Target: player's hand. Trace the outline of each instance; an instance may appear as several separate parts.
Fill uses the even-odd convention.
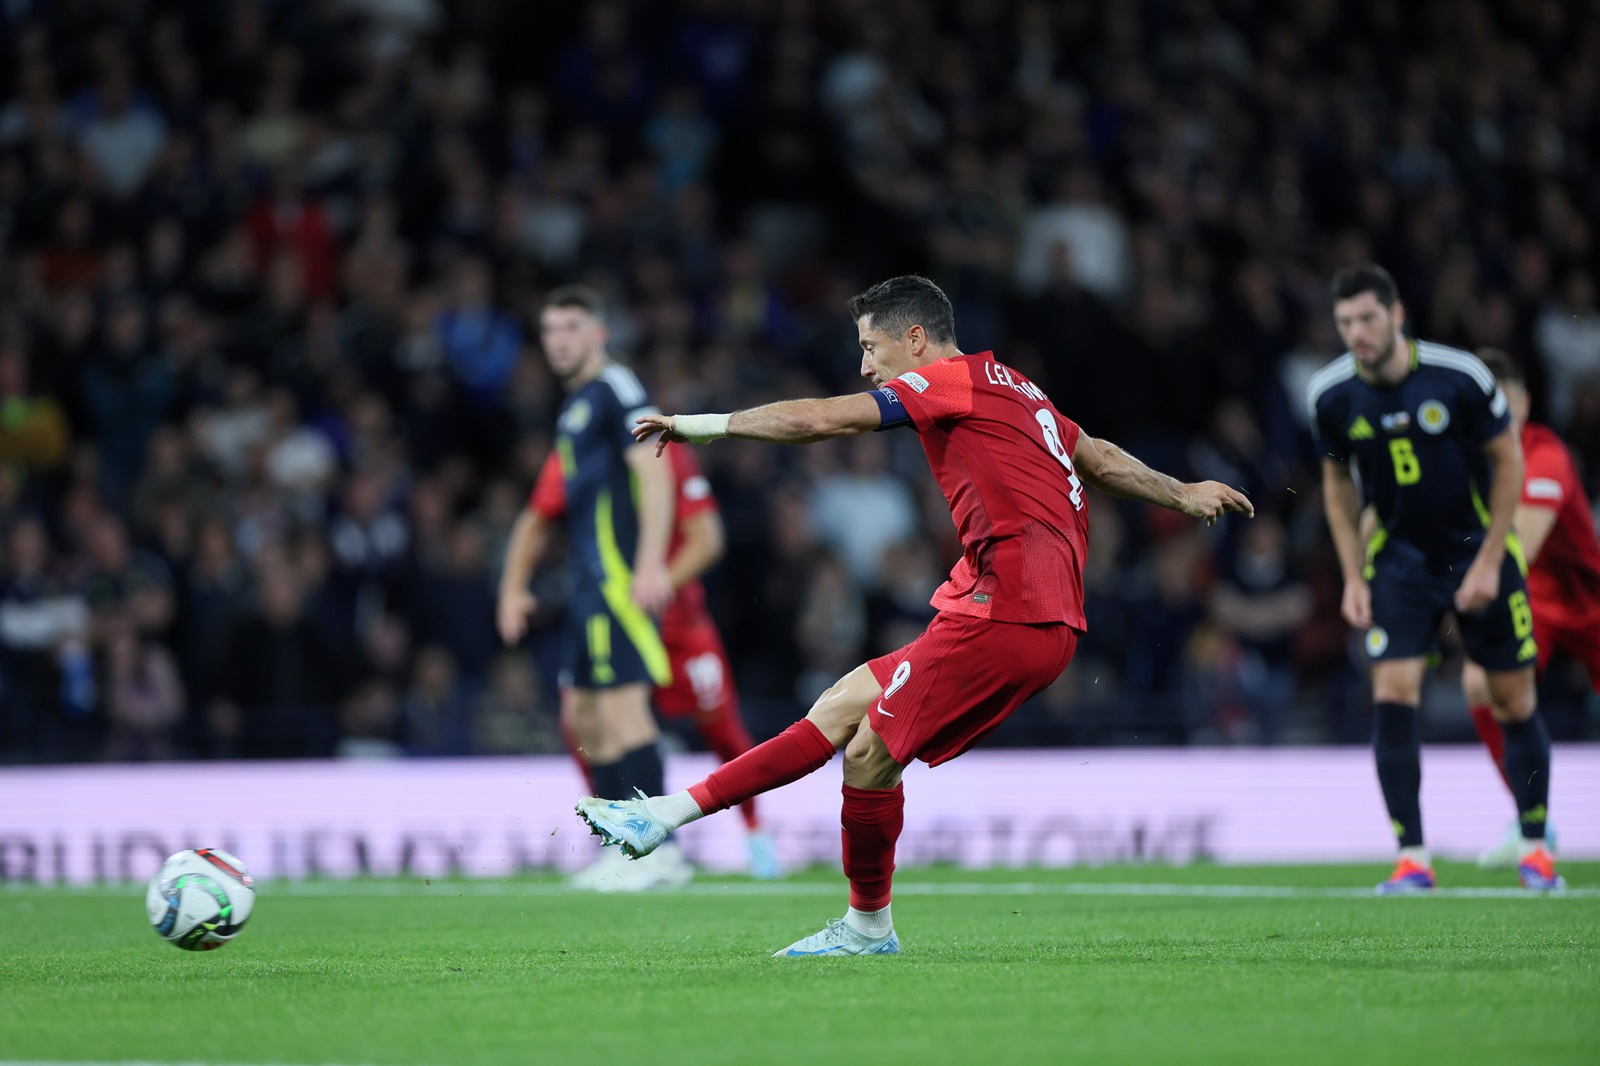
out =
[[[1500,586],[1500,564],[1491,564],[1476,560],[1469,568],[1453,599],[1457,612],[1464,614],[1474,614],[1483,610],[1498,598]]]
[[[673,591],[667,567],[663,564],[637,566],[633,576],[631,596],[634,603],[648,612],[658,615],[663,612],[672,598]]]
[[[525,590],[520,590],[500,596],[497,606],[497,628],[502,641],[508,646],[515,646],[527,632],[529,618],[537,608],[537,600],[533,595]]]
[[[1358,578],[1345,584],[1341,605],[1341,615],[1348,624],[1354,628],[1363,631],[1371,628],[1373,624],[1371,605],[1371,592],[1368,584],[1364,579]]]
[[[655,455],[661,456],[669,443],[687,441],[675,431],[675,415],[650,414],[638,418],[632,432],[637,443],[642,443],[659,433]]]
[[[1238,512],[1250,517],[1254,516],[1254,506],[1243,493],[1219,482],[1208,481],[1184,485],[1179,500],[1179,510],[1188,516],[1205,519],[1207,526],[1213,525],[1218,517],[1229,511]]]

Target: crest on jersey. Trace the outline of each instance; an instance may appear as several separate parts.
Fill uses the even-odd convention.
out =
[[[928,380],[919,374],[913,371],[901,375],[899,380],[903,380],[907,383],[919,394],[925,392],[929,386]]]
[[[573,403],[561,418],[561,427],[567,434],[578,434],[588,425],[592,415],[592,408],[587,400],[579,399]]]
[[[1370,658],[1376,658],[1382,655],[1387,649],[1389,645],[1389,638],[1387,632],[1381,627],[1375,626],[1368,631],[1365,639],[1366,649]]]
[[[1418,422],[1422,430],[1430,434],[1436,435],[1442,432],[1448,427],[1450,420],[1449,412],[1443,403],[1436,400],[1429,400],[1422,403],[1418,410]]]

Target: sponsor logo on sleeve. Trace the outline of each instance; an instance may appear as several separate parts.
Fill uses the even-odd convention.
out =
[[[899,380],[904,381],[912,387],[919,394],[924,392],[929,388],[930,384],[926,378],[913,371],[914,372],[908,372],[900,376]]]
[[[1564,491],[1560,482],[1554,479],[1546,478],[1532,478],[1525,485],[1525,496],[1531,499],[1544,499],[1559,502],[1564,498]]]

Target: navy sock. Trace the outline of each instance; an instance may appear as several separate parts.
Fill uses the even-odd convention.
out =
[[[622,763],[620,760],[605,764],[591,764],[590,771],[593,786],[599,798],[614,800],[626,798],[632,794],[623,789]]]
[[[1393,829],[1401,847],[1420,847],[1424,843],[1420,807],[1420,725],[1416,707],[1398,703],[1380,702],[1375,704],[1373,740],[1378,777]]]
[[[635,789],[642,790],[646,796],[659,796],[664,794],[664,766],[658,743],[654,741],[624,754],[616,765],[623,791],[618,798],[636,798]]]
[[[1537,710],[1526,721],[1502,724],[1505,740],[1505,770],[1518,810],[1522,836],[1526,839],[1542,838],[1545,834],[1551,763],[1551,744],[1549,734],[1540,714]]]

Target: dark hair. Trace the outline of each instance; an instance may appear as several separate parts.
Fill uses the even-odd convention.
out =
[[[1370,291],[1383,306],[1392,307],[1398,302],[1399,296],[1397,287],[1391,275],[1382,267],[1374,263],[1365,263],[1340,270],[1334,277],[1331,286],[1332,299],[1334,303],[1355,297]]]
[[[851,298],[847,306],[854,319],[872,316],[871,327],[893,336],[901,336],[914,325],[921,325],[932,343],[946,345],[955,343],[954,313],[949,299],[935,283],[921,276],[907,275],[888,279]]]
[[[579,284],[568,284],[550,290],[546,295],[541,305],[541,311],[553,308],[576,308],[586,312],[596,319],[604,319],[604,300],[600,293],[591,287]]]
[[[1525,378],[1521,369],[1505,351],[1497,348],[1485,347],[1477,350],[1475,354],[1490,371],[1498,383],[1525,386]]]

